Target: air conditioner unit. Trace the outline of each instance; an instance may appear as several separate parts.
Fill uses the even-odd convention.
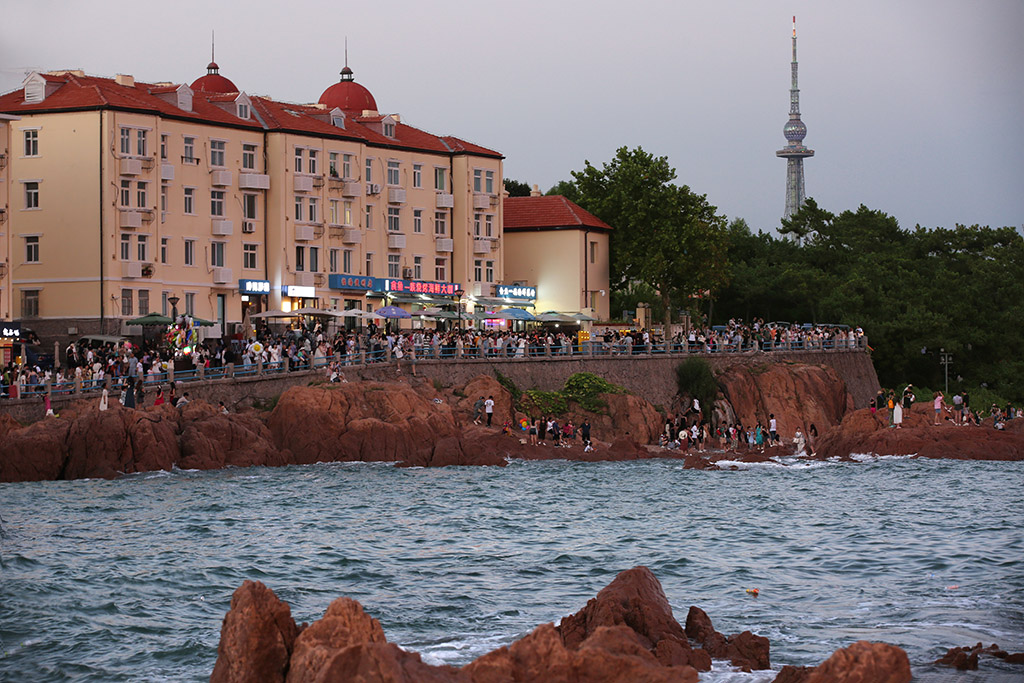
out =
[[[215,284],[226,284],[232,281],[232,269],[224,267],[217,267],[213,269],[213,279]]]
[[[165,181],[169,181],[174,179],[174,168],[173,164],[167,163],[161,163],[161,180]]]
[[[437,252],[445,252],[449,253],[453,252],[453,238],[441,238],[436,240],[436,244],[435,244]]]
[[[490,253],[491,249],[491,245],[489,240],[476,239],[474,242],[474,254],[485,254]]]
[[[214,219],[212,222],[212,234],[216,236],[228,236],[233,234],[233,223],[231,220],[219,219]]]
[[[438,193],[436,196],[436,208],[454,208],[454,199],[452,194],[448,193]]]
[[[223,187],[232,185],[233,175],[231,171],[227,170],[216,170],[211,172],[211,184],[214,186]]]
[[[342,195],[346,197],[357,197],[362,195],[362,184],[356,181],[347,181],[343,183],[342,191]]]
[[[294,190],[297,192],[311,192],[313,189],[313,178],[308,176],[294,176]]]
[[[473,194],[473,209],[489,209],[491,205],[490,202],[490,196],[485,194]]]
[[[362,242],[362,232],[358,229],[354,228],[350,228],[345,230],[342,236],[342,242],[345,244],[358,244]]]
[[[255,232],[255,223],[252,221],[243,221],[242,228],[242,232],[247,234],[251,234]]]
[[[367,194],[371,195],[375,195],[380,194],[381,190],[381,185],[376,183],[367,183]]]
[[[241,173],[239,176],[239,185],[240,189],[269,189],[269,175],[265,174],[251,173]]]
[[[120,171],[121,175],[138,175],[142,173],[142,159],[126,158],[122,158],[120,161]]]
[[[388,235],[388,249],[404,249],[406,245],[406,235],[399,233],[393,233]]]
[[[295,241],[310,241],[315,239],[314,226],[310,225],[295,225]]]
[[[413,267],[402,267],[402,277],[405,279],[411,279],[413,276]]]
[[[406,202],[406,190],[403,188],[390,188],[388,202],[393,203],[402,204]]]

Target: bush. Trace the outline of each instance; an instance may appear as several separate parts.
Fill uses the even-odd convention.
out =
[[[562,391],[564,397],[577,403],[584,409],[593,412],[601,412],[608,405],[600,398],[600,394],[611,394],[626,393],[625,389],[591,373],[584,372],[574,374],[567,379]]]
[[[677,365],[676,371],[678,392],[698,399],[701,403],[702,413],[706,416],[710,413],[711,407],[718,393],[718,385],[710,366],[705,359],[698,358],[691,358]]]
[[[567,401],[561,392],[554,392],[531,389],[523,393],[520,403],[522,410],[533,417],[546,416],[550,415],[555,416],[563,415],[568,409]]]

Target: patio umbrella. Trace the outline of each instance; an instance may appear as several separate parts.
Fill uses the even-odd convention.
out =
[[[598,320],[583,313],[575,313],[570,315],[573,319],[583,322],[592,322]]]
[[[304,307],[293,310],[291,313],[292,316],[302,315],[315,316],[327,316],[331,315],[331,312],[321,309],[309,307]]]
[[[385,316],[380,315],[376,312],[364,311],[356,309],[358,310],[357,317],[368,319],[381,319]]]
[[[266,311],[251,315],[251,319],[283,318],[291,317],[295,314],[282,311]]]
[[[432,313],[421,313],[426,317],[438,319],[460,319],[458,318],[469,319],[468,315],[464,313],[460,315],[459,312],[440,310]]]
[[[411,314],[408,312],[396,306],[390,305],[379,309],[375,312],[381,317],[395,319],[400,318],[411,318]]]
[[[533,321],[537,319],[531,312],[521,308],[513,307],[500,310],[494,314],[494,318],[499,318],[509,320],[514,320]]]
[[[215,323],[210,321],[193,316],[192,319],[194,325],[198,326],[207,327],[211,327],[215,325]]]
[[[172,324],[173,321],[169,317],[161,315],[155,312],[152,312],[146,315],[126,322],[129,325],[154,326],[163,326]]]
[[[536,316],[536,320],[543,322],[574,323],[578,322],[578,320],[568,315],[552,311],[547,312],[543,313]]]

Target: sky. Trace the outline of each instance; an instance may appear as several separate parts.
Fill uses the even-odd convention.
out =
[[[0,0],[0,93],[15,90],[30,71],[77,68],[97,77],[128,73],[143,81],[190,82],[205,72],[213,30],[219,69],[245,92],[291,102],[315,102],[344,66],[344,43],[356,80],[372,92],[380,110],[433,133],[454,135],[503,153],[506,176],[548,189],[589,162],[600,167],[623,145],[667,157],[682,184],[703,195],[728,218],[744,218],[754,230],[777,230],[784,207],[786,161],[776,157],[789,108],[792,15],[797,15],[802,120],[809,130],[804,144],[817,152],[805,162],[806,194],[834,213],[864,205],[894,215],[904,228],[968,225],[1024,226],[1024,2],[1013,0],[861,0],[849,3],[802,0],[718,0],[714,2],[575,0],[380,2],[338,0],[246,1]]]

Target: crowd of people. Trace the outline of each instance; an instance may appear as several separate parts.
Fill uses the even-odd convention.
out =
[[[698,398],[694,400],[686,411],[666,420],[663,430],[659,437],[659,445],[665,449],[702,453],[714,449],[724,450],[765,452],[766,448],[782,445],[782,440],[778,432],[777,420],[772,412],[768,415],[767,425],[759,419],[754,424],[745,427],[739,422],[714,426],[702,415]],[[818,433],[815,424],[810,424],[806,437],[797,429],[793,441],[798,451],[806,448],[809,454],[814,455],[814,446]]]
[[[956,391],[948,405],[943,392],[937,391],[933,392],[931,400],[934,426],[949,422],[957,426],[981,426],[985,419],[992,418],[993,427],[1000,430],[1005,429],[1007,421],[1024,417],[1024,409],[1014,407],[1010,402],[1003,407],[996,404],[991,405],[986,416],[983,409],[971,408],[971,399],[969,391]],[[904,418],[917,400],[913,385],[909,383],[899,396],[895,390],[881,389],[875,397],[870,400],[869,406],[872,413],[887,411],[888,425],[897,429],[902,428]]]

